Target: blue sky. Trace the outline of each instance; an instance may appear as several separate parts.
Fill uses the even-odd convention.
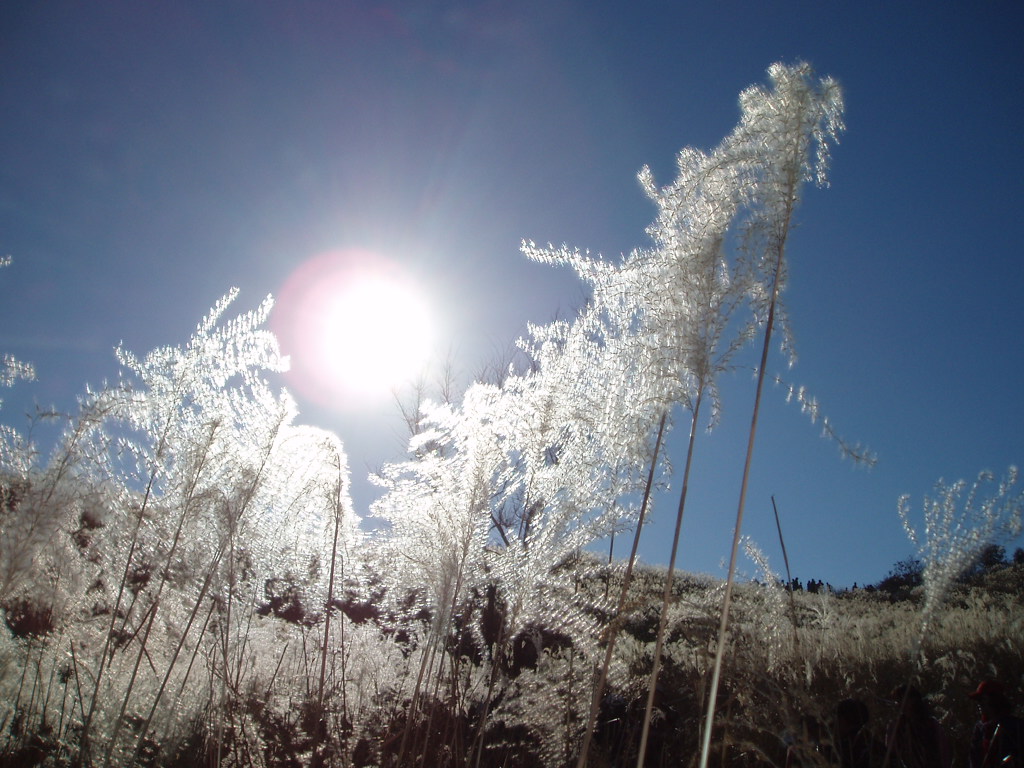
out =
[[[15,261],[0,274],[0,351],[35,363],[39,381],[5,392],[0,419],[18,425],[34,401],[70,408],[84,386],[117,376],[112,349],[120,341],[135,352],[184,341],[211,305],[233,285],[241,288],[238,310],[253,307],[307,260],[330,249],[359,248],[380,253],[410,274],[439,308],[444,341],[464,382],[501,354],[527,325],[567,315],[582,302],[582,288],[570,273],[526,261],[518,252],[520,239],[575,245],[612,256],[647,243],[643,230],[655,213],[634,179],[644,163],[666,184],[682,146],[713,147],[738,120],[737,94],[776,61],[806,60],[845,86],[848,130],[834,153],[830,190],[808,189],[789,246],[791,273],[786,299],[797,341],[798,365],[788,372],[777,354],[770,369],[814,392],[841,433],[876,450],[880,464],[870,471],[853,468],[776,389],[766,392],[744,527],[781,570],[770,496],[776,495],[794,573],[843,585],[876,581],[911,551],[894,511],[899,494],[912,493],[916,510],[936,479],[956,480],[1024,461],[1021,237],[1024,8],[1018,3],[613,2],[417,2],[393,3],[5,3],[0,13],[0,251]],[[749,369],[725,381],[722,424],[699,442],[679,567],[718,574],[728,549],[754,389]],[[301,420],[337,431],[349,451],[359,512],[365,513],[373,494],[363,479],[368,468],[400,455],[402,427],[394,409],[317,403],[300,398]],[[642,554],[649,563],[666,560],[674,501],[660,498]]]

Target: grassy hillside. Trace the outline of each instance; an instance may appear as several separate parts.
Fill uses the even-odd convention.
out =
[[[318,642],[324,619],[301,607],[301,591],[292,591],[290,601],[265,600],[244,621],[246,632],[238,638],[236,677],[222,690],[211,648],[193,647],[193,672],[179,681],[173,707],[161,710],[147,732],[141,724],[167,638],[149,638],[149,660],[142,665],[125,716],[126,747],[112,752],[111,765],[130,759],[136,741],[138,765],[369,766],[401,765],[573,766],[586,717],[597,638],[574,638],[555,628],[536,625],[503,639],[507,608],[485,593],[459,608],[421,684],[414,720],[408,721],[419,666],[434,615],[416,607],[416,599],[395,600],[350,583],[334,614],[325,697],[317,696]],[[966,695],[983,677],[998,677],[1013,688],[1024,681],[1024,565],[1003,565],[957,585],[922,644],[920,666],[910,657],[919,638],[921,589],[790,592],[780,586],[746,582],[738,587],[713,744],[715,765],[784,765],[787,749],[810,716],[823,725],[823,743],[829,741],[837,703],[852,696],[866,703],[870,730],[881,741],[897,706],[888,696],[896,686],[912,681],[924,694],[952,739],[958,762],[962,762],[976,713]],[[80,660],[81,628],[43,620],[31,604],[8,603],[0,646],[4,712],[1,766],[102,764],[102,754],[82,752],[82,715],[88,710],[86,667]],[[690,576],[677,581],[646,764],[687,766],[695,761],[723,585],[715,580]],[[664,573],[648,567],[635,575],[589,760],[592,766],[630,765],[643,712]],[[613,592],[619,575],[587,561],[573,597],[600,626],[611,619],[606,593]],[[126,692],[127,676],[118,667],[113,691]]]

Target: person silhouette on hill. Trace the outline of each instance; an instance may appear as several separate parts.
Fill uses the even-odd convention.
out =
[[[946,731],[932,713],[928,704],[918,689],[911,685],[901,685],[894,689],[888,697],[899,707],[895,720],[889,725],[887,736],[887,746],[893,758],[892,764],[910,768],[950,768],[953,758],[951,743]]]
[[[976,701],[979,707],[980,717],[973,730],[969,751],[970,768],[1024,768],[1024,721],[1013,715],[1012,705],[1001,683],[995,680],[984,680],[968,697]]]

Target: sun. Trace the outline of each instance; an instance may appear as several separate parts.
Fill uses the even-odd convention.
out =
[[[292,364],[286,380],[297,392],[325,407],[346,410],[389,399],[394,389],[418,376],[432,355],[435,339],[434,314],[420,286],[394,262],[370,251],[351,250],[326,253],[309,260],[292,273],[282,288],[271,324]]]
[[[340,287],[324,309],[319,345],[325,362],[347,389],[366,395],[389,390],[416,374],[424,364],[432,341],[430,314],[421,296],[411,285],[400,281],[391,275],[373,273],[359,276]]]

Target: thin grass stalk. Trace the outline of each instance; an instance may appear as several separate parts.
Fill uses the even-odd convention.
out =
[[[55,675],[57,667],[57,664],[51,664],[49,677],[43,695],[43,699],[41,705],[42,718],[41,723],[41,727],[45,727],[46,723],[46,715],[48,708]],[[39,665],[42,661],[42,651],[40,656]]]
[[[406,726],[407,732],[414,740],[412,746],[415,753],[424,754],[430,739],[429,734],[437,708],[436,696],[444,670],[444,640],[439,626],[437,631],[432,633],[424,679],[414,696],[415,707],[410,706],[410,712],[416,714],[407,719]],[[417,720],[421,719],[424,695],[431,697],[424,724],[422,745],[417,749],[419,737],[412,732],[412,727]],[[433,689],[429,688],[431,679],[433,683]]]
[[[344,615],[339,618],[340,632],[340,636],[341,680],[340,688],[341,700],[341,711],[344,717],[348,716],[347,681],[347,658],[345,628],[345,617]],[[348,749],[348,734],[350,730],[343,730],[342,750],[341,750],[343,765],[347,763]],[[344,567],[342,570],[342,578],[344,578]],[[332,664],[332,680],[334,666]]]
[[[84,763],[88,763],[89,738],[91,725],[108,656],[113,657],[110,647],[118,612],[137,543],[139,533],[156,472],[154,471],[151,476],[142,505],[137,515],[137,519],[114,605],[111,610],[111,622],[101,654],[100,665],[95,678],[93,693],[88,713],[83,724],[83,729],[80,741],[80,752]]]
[[[435,656],[434,652],[437,644],[437,633],[431,631],[421,657],[417,677],[407,713],[397,758],[397,765],[401,766],[413,723],[418,713],[420,693],[423,680],[432,672]]]
[[[230,677],[230,631],[234,592],[236,583],[235,568],[235,539],[238,524],[253,498],[262,479],[273,445],[272,439],[266,446],[260,464],[247,489],[242,495],[236,513],[226,508],[227,535],[226,540],[222,543],[214,562],[215,571],[226,549],[228,556],[228,588],[225,603],[225,616],[223,625],[221,649],[223,660],[223,671],[221,677],[221,692],[222,700],[217,718],[217,760],[219,765],[221,758],[224,711],[226,707],[234,724],[233,708],[228,707],[228,684]],[[237,671],[235,690],[241,673],[241,655],[245,653],[243,644]],[[278,432],[281,427],[281,421],[274,427]],[[249,618],[250,624],[253,618],[250,612]],[[248,638],[247,630],[244,639]]]
[[[340,514],[336,514],[332,545],[331,562],[329,573],[328,591],[325,618],[323,641],[321,651],[321,660],[319,676],[318,697],[318,703],[322,711],[323,706],[326,675],[326,667],[329,644],[329,637],[331,622],[331,615],[333,608],[333,596],[338,539],[340,524]]]
[[[452,765],[459,765],[462,761],[462,749],[464,745],[464,734],[460,726],[460,718],[451,716],[446,723],[443,735],[443,743],[448,744],[451,750]],[[448,653],[450,667],[449,678],[450,689],[448,703],[449,710],[453,713],[459,712],[464,704],[459,690],[460,670],[460,664],[457,654]]]
[[[185,686],[189,677],[199,650],[207,629],[215,607],[215,601],[211,600],[209,609],[197,639],[190,658],[189,664],[186,669],[181,683],[175,696],[172,709],[176,707],[177,703],[184,691]]]
[[[667,409],[661,417],[649,468],[645,489],[635,530],[630,554],[619,595],[615,614],[609,627],[605,655],[594,686],[589,715],[577,763],[577,768],[585,768],[613,653],[619,626],[627,599],[641,534],[653,486],[654,475],[668,417]]]
[[[73,640],[69,643],[72,660],[72,667],[74,674],[76,686],[77,699],[83,723],[85,722],[86,714],[84,708],[84,699],[78,669],[78,663]],[[72,710],[75,708],[72,705]]]
[[[468,747],[466,742],[468,733],[468,727],[460,717],[455,722],[454,726],[455,734],[455,749],[453,753],[453,765],[463,765],[468,759]],[[453,700],[459,704],[459,711],[465,711],[467,704],[471,682],[470,675],[466,675],[465,687],[459,688],[460,678],[464,666],[461,661],[454,659],[455,663],[454,670],[455,676],[453,686]]]
[[[233,591],[234,539],[235,529],[234,522],[230,520],[228,530],[228,588],[225,601],[224,616],[221,632],[220,649],[223,668],[220,677],[220,703],[217,710],[217,764],[221,765],[224,735],[225,715],[224,710],[228,709],[228,715],[233,717],[229,703],[228,689],[230,650],[230,632],[233,601]]]
[[[252,741],[247,733],[244,716],[238,722],[241,735],[241,739],[233,739],[233,743],[240,743],[242,755],[244,757],[246,765],[251,766],[255,766],[250,745]]]
[[[426,754],[430,741],[430,735],[432,731],[435,716],[439,708],[439,693],[441,684],[443,680],[445,650],[443,644],[440,650],[441,660],[437,667],[437,675],[432,674],[433,682],[433,687],[430,693],[429,713],[427,717],[425,726],[423,730],[423,739],[421,744],[417,748],[417,744],[413,745],[416,753],[421,754]]]
[[[203,467],[209,455],[212,442],[217,427],[215,423],[211,428],[200,462],[196,468],[187,492],[183,508],[176,527],[171,546],[165,559],[167,564],[161,571],[161,577],[153,600],[150,619],[140,645],[131,678],[123,699],[122,705],[108,749],[105,764],[109,764],[121,727],[124,713],[133,690],[141,660],[146,651],[146,645],[161,597],[164,588],[168,582],[170,570],[193,499],[193,494]],[[168,676],[178,654],[176,650],[167,672]]]
[[[70,701],[70,712],[68,712],[69,701],[68,690],[70,682],[70,678],[64,680],[59,722],[56,731],[56,750],[54,759],[56,764],[61,765],[69,761],[71,756],[71,752],[68,744],[69,740],[64,728],[66,722],[70,731],[74,708],[74,699]]]
[[[40,687],[41,667],[41,659],[44,648],[42,641],[39,641],[39,655],[36,660],[35,665],[35,673],[32,677],[32,681],[28,703],[25,709],[25,717],[22,722],[21,733],[18,741],[23,742],[27,735],[31,731],[32,715],[36,702],[36,694]],[[31,666],[30,659],[32,647],[30,644],[26,660],[26,667]],[[45,709],[40,713],[43,721],[45,721]]]
[[[37,706],[37,693],[40,689],[40,682],[42,674],[42,658],[45,648],[43,641],[30,638],[26,653],[25,669],[22,679],[26,677],[29,668],[34,666],[34,674],[32,674],[28,701],[23,710],[25,717],[22,719],[18,741],[22,743],[31,731],[33,716]],[[38,654],[34,664],[31,659],[32,651],[38,642]],[[41,722],[45,722],[45,709],[39,712]]]
[[[343,485],[340,474],[340,457],[339,459],[339,475],[334,502],[335,522],[333,536],[328,588],[327,603],[325,614],[324,639],[321,655],[321,665],[319,679],[318,702],[322,712],[326,672],[326,664],[328,651],[331,616],[333,606],[335,577],[338,543],[342,513],[342,499]]]
[[[17,692],[12,709],[16,716],[21,704],[22,695],[30,664],[31,651],[32,647],[31,638],[26,648],[25,659],[22,669]]]
[[[45,728],[46,723],[47,701],[48,695],[47,693],[49,684],[43,684],[42,661],[43,653],[45,649],[41,643],[39,656],[36,662],[36,671],[33,694],[29,704],[33,707],[38,707],[39,727],[41,729]],[[53,669],[51,666],[51,672],[50,679],[52,681]]]
[[[779,280],[786,232],[788,228],[788,215],[783,234],[778,243],[774,268],[773,283],[755,392],[755,396],[742,479],[725,591],[721,610],[719,630],[701,749],[699,768],[707,768],[722,662],[724,653],[740,538],[760,405],[779,289]]]
[[[250,641],[250,634],[253,622],[257,614],[256,609],[258,585],[254,583],[249,603],[249,608],[245,615],[245,627],[235,665],[235,672],[233,684],[233,689],[236,693],[241,690],[242,675],[244,668],[247,649],[250,657],[255,657],[256,653]]]
[[[207,692],[207,700],[205,709],[206,719],[206,726],[208,733],[212,732],[216,715],[214,711],[214,703],[216,664],[216,660],[215,656],[211,654],[209,665],[209,670]],[[208,747],[206,751],[207,763],[210,768],[217,768],[220,764],[220,750],[219,741],[215,745],[215,759],[211,754]],[[215,645],[216,640],[212,641]]]
[[[440,688],[444,657],[448,653],[443,643],[442,628],[451,623],[451,618],[455,613],[462,590],[462,583],[465,572],[466,554],[465,549],[459,564],[459,572],[452,598],[434,636],[435,641],[430,650],[430,657],[427,667],[432,676],[434,667],[434,660],[439,652],[441,656],[441,662],[437,668],[437,676],[434,681],[434,686],[430,711],[424,733],[422,747],[419,752],[425,755],[430,741],[430,734],[437,708],[438,692]],[[414,694],[414,701],[418,700],[419,687]],[[407,732],[413,720],[409,719],[406,724]],[[407,740],[403,733],[402,741]],[[399,757],[403,752],[399,749]],[[398,765],[402,764],[399,758]]]
[[[93,693],[88,714],[85,718],[79,743],[80,761],[86,763],[90,762],[88,757],[90,729],[109,653],[118,611],[124,592],[139,536],[143,519],[152,495],[153,488],[160,469],[154,465],[151,470],[132,534],[129,550],[121,576],[116,599],[111,611],[111,620],[101,655],[99,669],[96,675]],[[173,419],[169,415],[165,422],[154,453],[155,460],[161,460]]]
[[[569,766],[571,762],[573,735],[573,694],[575,650],[570,643],[568,650],[568,676],[565,699],[565,747],[563,765]],[[579,569],[577,568],[574,580],[574,596],[578,595],[580,583]]]
[[[605,584],[604,599],[607,600],[610,592],[612,567],[614,553],[615,537],[615,531],[613,529],[610,535],[610,539],[607,566],[607,572],[605,580]]]
[[[698,391],[693,406],[687,451],[673,540],[664,589],[655,646],[652,669],[649,680],[648,693],[637,756],[637,768],[643,768],[657,682],[660,669],[670,603],[671,603],[675,566],[687,495],[698,421],[703,397],[703,386]]]
[[[422,655],[412,696],[403,729],[403,733],[398,752],[397,765],[401,766],[404,756],[413,721],[416,716],[419,705],[419,697],[424,678],[433,670],[434,652],[437,640],[437,634],[431,631]]]
[[[453,733],[454,724],[457,718],[454,714],[458,711],[454,702],[449,698],[447,704],[448,710],[451,715],[445,720],[443,730],[441,734],[441,743],[447,746],[451,757],[450,764],[457,765],[456,748],[457,734]],[[451,678],[455,673],[455,666],[451,663],[447,682],[450,687],[454,687],[455,684]],[[443,679],[439,673],[438,682],[440,683]],[[438,686],[437,696],[440,697],[440,690]],[[435,703],[435,707],[440,706]]]
[[[474,746],[475,751],[474,768],[480,768],[485,732],[492,702],[494,688],[496,684],[497,674],[505,640],[505,625],[501,624],[492,654],[491,673],[489,677],[488,687]]]
[[[304,627],[300,629],[302,641],[302,654],[301,658],[303,667],[302,680],[305,685],[305,694],[307,698],[312,698],[313,693],[310,687],[311,673],[309,662],[309,649],[307,643],[307,632]]]
[[[179,654],[192,627],[219,561],[219,555],[204,580],[200,593],[194,604],[188,620],[169,662],[166,671],[152,703],[148,714],[142,728],[132,758],[127,764],[130,768],[136,762],[144,739],[177,661]],[[188,674],[191,670],[191,662],[181,686],[184,686]],[[212,612],[212,603],[211,610],[207,617],[207,623]],[[205,632],[206,623],[204,623],[203,632]],[[197,640],[196,649],[200,644]]]
[[[791,613],[791,619],[793,627],[794,649],[798,657],[800,656],[800,648],[797,613],[795,597],[795,593],[787,552],[781,527],[780,517],[778,511],[774,495],[772,495],[771,499],[785,567],[788,587],[789,601]]]
[[[394,690],[398,693],[390,698],[390,702],[387,712],[384,716],[385,728],[380,740],[382,745],[382,755],[384,746],[391,744],[398,738],[397,735],[392,735],[394,723],[398,721],[399,717],[399,713],[402,706],[402,698],[399,694],[405,687],[410,676],[409,665],[402,665],[399,670],[398,677],[394,683]]]
[[[272,691],[290,643],[286,642],[283,647],[274,671],[271,676],[270,680],[264,693],[264,699],[268,701]]]
[[[63,727],[66,714],[68,687],[70,682],[70,676],[64,678],[60,715],[56,731],[58,743],[63,745]],[[72,701],[72,712],[74,706]],[[67,718],[70,722],[70,717]]]
[[[447,613],[439,617],[438,626],[436,631],[432,629],[427,649],[422,658],[408,713],[398,754],[398,764],[401,765],[415,713],[419,705],[419,696],[423,679],[427,671],[433,670],[437,647],[441,642],[441,634],[455,612],[463,583],[466,563],[468,556],[468,547],[464,545],[461,555],[454,588],[452,592],[450,601],[444,603]],[[433,713],[432,708],[427,730],[428,735]],[[442,656],[444,650],[442,645]]]
[[[440,688],[443,681],[444,666],[444,659],[448,652],[444,643],[439,641],[441,660],[437,668],[437,674],[434,678],[434,683],[431,698],[430,712],[424,731],[423,743],[419,750],[419,754],[425,754],[429,745],[434,719],[439,707],[440,693]],[[445,619],[439,628],[439,635],[451,622],[451,618],[454,614],[458,597],[461,590],[462,571],[460,563],[460,571]],[[433,667],[433,661],[430,666]]]
[[[118,715],[115,721],[114,730],[107,747],[107,752],[104,762],[105,767],[110,765],[123,722],[125,712],[132,693],[142,659],[145,654],[145,649],[159,606],[159,597],[153,603],[149,611],[145,630],[141,642],[141,647],[134,664]]]

